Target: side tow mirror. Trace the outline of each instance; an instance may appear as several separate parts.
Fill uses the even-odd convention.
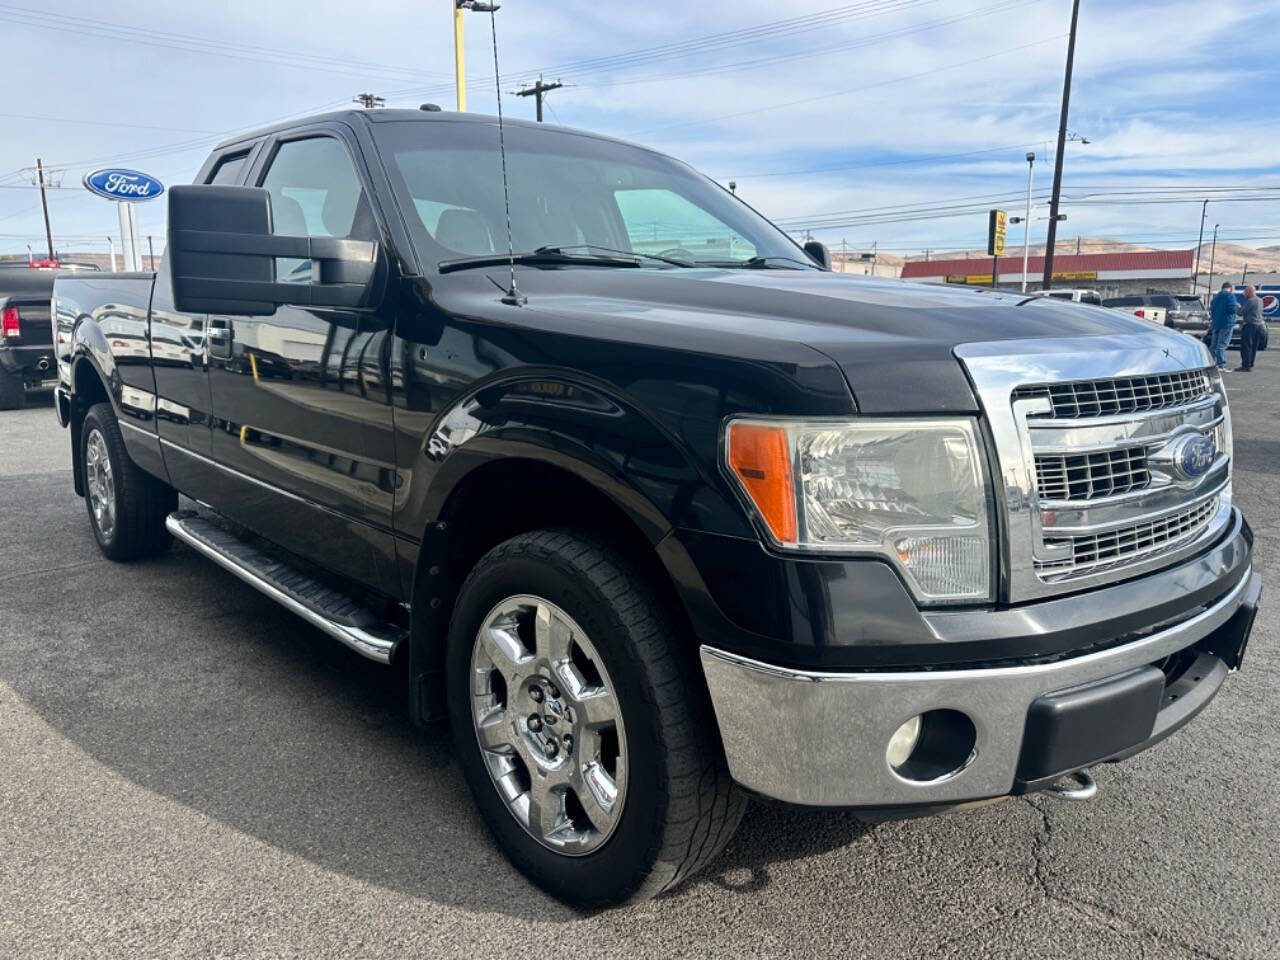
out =
[[[816,240],[808,240],[803,244],[803,248],[807,255],[818,265],[826,270],[832,269],[832,261],[830,251],[826,245]]]
[[[357,308],[365,305],[375,276],[377,244],[367,241],[320,237],[273,235],[269,192],[261,188],[214,185],[173,186],[168,193],[168,263],[175,308],[182,312],[239,315],[270,315],[279,304]],[[276,275],[277,259],[312,261],[311,282],[280,282]]]

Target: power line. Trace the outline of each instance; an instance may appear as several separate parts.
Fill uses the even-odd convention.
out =
[[[260,63],[360,76],[378,75],[383,78],[404,80],[415,77],[444,79],[447,73],[389,66],[384,62],[361,61],[326,53],[308,53],[289,48],[276,48],[156,30],[92,18],[74,16],[62,12],[54,13],[0,3],[0,19],[36,28],[93,36],[118,42],[127,42]]]
[[[713,34],[605,56],[550,65],[522,72],[517,71],[503,77],[503,83],[531,83],[539,73],[572,74],[579,78],[677,58],[683,59],[758,42],[792,37],[810,31],[829,28],[846,22],[898,12],[938,0],[864,0],[864,2],[717,34]],[[448,92],[449,86],[408,88],[390,92],[392,97]],[[609,85],[602,81],[595,85]]]
[[[991,60],[1001,56],[1059,40],[1060,36],[1053,36],[1012,47],[1001,49],[982,56],[949,64],[912,74],[889,78],[860,86],[832,91],[827,93],[774,104],[758,105],[751,109],[702,119],[657,127],[637,132],[632,136],[640,136],[655,132],[703,126],[729,119],[734,119],[745,116],[756,116],[763,112],[803,105],[852,93],[861,92],[940,73]]]

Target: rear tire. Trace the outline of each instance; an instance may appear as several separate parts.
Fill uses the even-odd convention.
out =
[[[0,410],[10,410],[24,408],[26,395],[24,382],[21,374],[8,374],[0,373]]]
[[[80,458],[86,503],[93,532],[100,548],[107,557],[116,561],[128,561],[159,555],[168,549],[172,539],[165,526],[167,515],[177,509],[177,491],[138,468],[129,457],[113,409],[109,403],[99,403],[90,408],[82,425]]]
[[[698,679],[695,649],[638,566],[619,548],[581,530],[556,529],[522,534],[495,547],[477,563],[461,588],[451,623],[447,659],[448,702],[457,757],[481,813],[501,848],[519,869],[553,896],[582,907],[603,907],[652,897],[674,886],[710,862],[732,837],[747,803],[728,775],[707,693]],[[613,765],[590,745],[608,742]],[[612,810],[599,797],[615,797]],[[577,741],[564,746],[565,730]],[[551,817],[535,814],[553,808]]]

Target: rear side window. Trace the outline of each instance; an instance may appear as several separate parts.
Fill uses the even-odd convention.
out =
[[[237,154],[229,155],[220,159],[205,183],[216,185],[236,185],[240,183],[245,164],[248,157],[248,151]]]
[[[1080,302],[1083,303],[1093,305],[1102,305],[1103,303],[1101,298],[1097,293],[1083,293],[1080,298]]]
[[[1130,296],[1124,297],[1111,298],[1103,301],[1103,305],[1109,307],[1117,307],[1140,306],[1144,305],[1144,297]]]

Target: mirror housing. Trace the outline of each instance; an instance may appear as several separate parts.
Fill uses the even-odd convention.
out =
[[[214,185],[181,185],[168,190],[168,245],[166,263],[169,271],[175,308],[180,312],[237,315],[270,315],[280,304],[356,308],[366,305],[376,271],[377,243],[336,238],[273,236],[269,192],[262,188]],[[313,282],[282,283],[276,279],[276,258],[311,260]]]
[[[808,240],[803,245],[803,249],[808,256],[818,265],[826,270],[831,270],[832,266],[832,260],[830,252],[827,246],[819,241],[813,240]]]

